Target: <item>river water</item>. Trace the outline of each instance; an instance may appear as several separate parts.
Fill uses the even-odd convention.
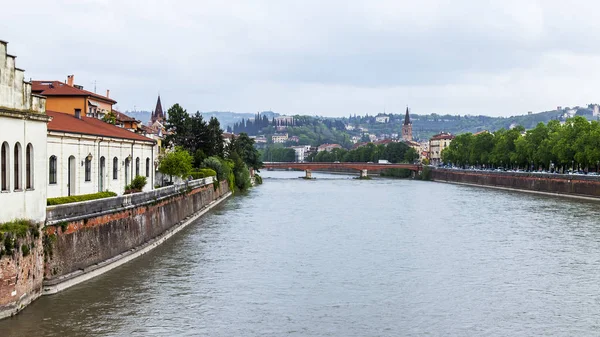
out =
[[[315,174],[316,181],[297,179],[301,172],[264,172],[265,184],[242,196],[233,197],[152,252],[106,274],[56,295],[43,297],[15,317],[0,322],[0,336],[369,336],[588,336],[600,334],[600,203],[448,184],[402,180],[357,181],[345,176]]]

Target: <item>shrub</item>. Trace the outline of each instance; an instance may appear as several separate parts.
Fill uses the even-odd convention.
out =
[[[262,177],[260,175],[256,174],[254,176],[255,182],[258,186],[259,185],[263,183]]]
[[[90,194],[71,196],[52,198],[47,198],[47,205],[50,206],[78,202],[93,200],[111,197],[118,195],[116,193],[108,191],[104,191],[106,192],[101,192]]]
[[[147,181],[146,177],[138,175],[132,181],[130,185],[129,184],[130,189],[138,191],[142,191],[145,186],[146,186],[147,182]]]
[[[205,167],[213,170],[216,174],[217,178],[219,181],[224,180],[226,176],[225,175],[223,164],[220,158],[213,156],[210,157],[205,159],[202,164]]]
[[[9,233],[14,234],[19,237],[25,237],[30,229],[35,226],[28,220],[20,219],[9,222],[0,224],[0,234]]]
[[[217,174],[214,169],[204,168],[204,169],[200,169],[191,173],[192,178],[195,179],[200,179],[213,176],[215,177],[218,175]]]

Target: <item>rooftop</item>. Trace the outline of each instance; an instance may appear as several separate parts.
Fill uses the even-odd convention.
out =
[[[140,135],[122,128],[104,122],[98,119],[82,115],[80,119],[72,115],[53,111],[46,111],[47,115],[53,118],[48,124],[48,131],[54,131],[99,136],[135,140],[149,142],[154,142],[154,140]]]
[[[32,93],[38,93],[44,96],[90,96],[103,101],[108,102],[112,104],[116,104],[117,102],[105,96],[100,95],[92,92],[75,87],[59,81],[40,81],[36,80],[32,82]]]

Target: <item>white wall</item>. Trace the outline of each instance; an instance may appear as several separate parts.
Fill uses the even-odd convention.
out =
[[[44,159],[46,155],[46,122],[29,120],[18,118],[5,117],[0,112],[0,124],[3,130],[0,134],[0,145],[6,141],[9,146],[9,165],[8,169],[9,175],[8,184],[10,190],[0,193],[0,223],[18,219],[30,219],[36,221],[44,221],[46,208],[46,163]],[[26,179],[25,159],[26,147],[30,142],[33,147],[33,160],[32,164],[33,174],[33,189],[25,189]],[[21,183],[22,189],[15,191],[14,178],[14,150],[16,142],[21,143]]]
[[[154,185],[154,144],[150,142],[144,142],[95,136],[56,132],[48,132],[48,151],[45,158],[47,168],[51,155],[57,156],[57,184],[48,184],[48,198],[69,195],[68,161],[70,156],[75,156],[75,181],[71,195],[79,195],[100,192],[99,178],[101,157],[105,157],[105,167],[103,177],[103,191],[111,191],[120,195],[124,193],[125,185],[131,182],[136,173],[136,158],[140,159],[139,175],[146,176],[146,158],[149,158],[149,175],[144,191],[151,190]],[[92,155],[91,164],[91,181],[85,181],[85,158],[90,154]],[[118,157],[118,179],[113,179],[113,157]],[[131,156],[127,183],[125,179],[125,158]],[[50,174],[46,169],[46,175]]]

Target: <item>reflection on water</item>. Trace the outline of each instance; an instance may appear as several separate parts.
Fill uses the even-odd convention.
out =
[[[263,336],[420,336],[424,335],[515,336],[547,335],[560,336],[590,336],[598,332],[600,305],[600,232],[598,203],[436,183],[402,180],[357,181],[345,176],[314,173],[315,181],[296,179],[302,172],[263,172],[265,184],[244,195],[231,199],[151,253],[95,279],[56,295],[42,298],[17,316],[0,322],[0,336]]]

